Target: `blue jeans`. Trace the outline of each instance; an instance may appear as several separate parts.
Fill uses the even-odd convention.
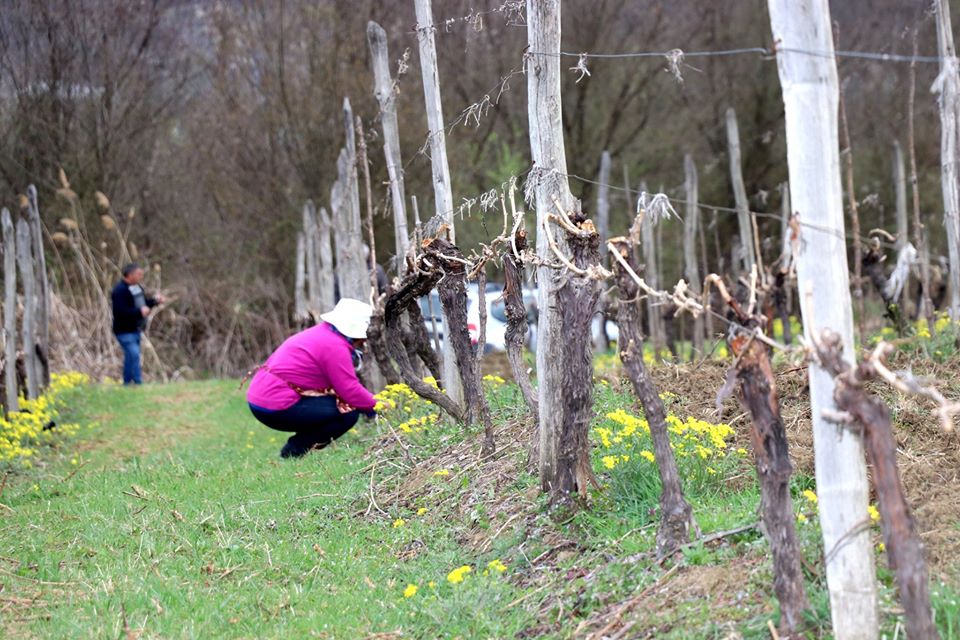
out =
[[[141,336],[139,332],[115,334],[117,339],[121,346],[124,354],[123,373],[123,380],[124,384],[142,384],[141,365]]]
[[[342,415],[338,410],[334,396],[323,397],[303,397],[293,406],[285,410],[273,411],[250,404],[249,408],[256,419],[273,430],[295,433],[288,441],[291,446],[299,450],[307,450],[313,447],[322,448],[343,435],[357,423],[361,412],[355,410]]]

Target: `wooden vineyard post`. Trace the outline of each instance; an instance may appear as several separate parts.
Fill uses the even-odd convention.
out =
[[[537,350],[537,364],[539,420],[539,464],[541,488],[550,493],[552,503],[567,503],[575,492],[584,493],[592,476],[589,463],[587,434],[592,417],[593,379],[590,321],[598,293],[595,283],[568,270],[561,271],[542,264],[537,271],[539,316]],[[537,213],[537,255],[548,257],[573,253],[573,264],[579,269],[599,263],[598,237],[589,222],[582,219],[580,205],[569,190],[561,113],[560,39],[561,17],[561,0],[527,0],[528,52],[526,56],[529,131],[533,168],[528,177],[528,189],[533,191]],[[576,221],[577,234],[554,232],[552,228],[557,215]]]
[[[346,144],[338,159],[338,182],[342,188],[342,197],[339,209],[334,211],[335,221],[335,240],[337,260],[337,267],[336,271],[339,284],[339,294],[341,298],[352,298],[366,302],[370,300],[370,282],[363,248],[357,164],[356,138],[353,115],[349,100],[345,98],[343,104],[343,119],[346,136]]]
[[[828,0],[768,0],[774,42],[780,42],[777,59],[785,109],[788,164],[792,206],[799,230],[796,264],[805,338],[809,344],[826,327],[840,334],[846,355],[854,353],[853,320],[846,253],[838,142],[838,84]],[[862,438],[848,430],[839,430],[823,414],[836,409],[833,376],[816,363],[810,363],[809,373],[817,490],[834,636],[840,640],[877,638],[878,609],[873,550],[868,533],[861,525],[867,519],[868,487]],[[824,51],[822,56],[808,56],[799,50]]]
[[[403,168],[401,159],[399,129],[395,103],[396,99],[396,86],[391,77],[386,32],[377,22],[369,21],[367,28],[367,38],[371,53],[375,84],[374,93],[379,105],[387,172],[389,177],[391,201],[393,209],[396,261],[398,276],[403,277],[409,239],[405,203]]]
[[[26,373],[27,393],[27,399],[35,399],[39,396],[40,382],[40,369],[36,352],[36,326],[35,322],[36,312],[36,290],[35,273],[32,255],[32,244],[29,223],[21,217],[16,224],[16,248],[18,268],[23,286],[23,305],[22,328],[24,363]]]
[[[908,95],[907,133],[910,164],[910,175],[914,244],[919,257],[921,289],[918,305],[918,317],[926,319],[929,325],[933,319],[933,306],[930,293],[930,264],[929,245],[925,226],[921,220],[919,186],[916,155],[914,118],[916,83],[916,61],[912,60],[910,67],[910,85]],[[918,50],[916,31],[913,33],[913,54],[915,58]]]
[[[821,335],[817,348],[819,358],[829,372],[838,379],[835,395],[838,409],[850,417],[850,422],[841,427],[862,430],[869,460],[871,464],[881,518],[881,527],[890,567],[894,571],[906,622],[906,636],[912,640],[928,640],[940,637],[933,620],[929,591],[929,584],[922,543],[905,496],[896,461],[897,443],[892,431],[889,409],[881,400],[867,392],[863,386],[864,382],[877,376],[877,365],[887,353],[883,348],[891,346],[885,343],[878,347],[868,360],[853,368],[843,356],[843,340],[835,333],[826,329]]]
[[[898,253],[904,250],[909,241],[909,234],[905,161],[902,147],[897,139],[893,144],[893,178],[895,193],[895,208],[896,236],[895,247]],[[913,302],[910,295],[910,287],[905,285],[899,302],[900,308],[899,318],[907,318],[912,317],[913,308]]]
[[[790,492],[790,479],[793,469],[789,456],[787,434],[781,417],[775,380],[769,357],[769,348],[755,337],[754,331],[761,326],[759,319],[745,313],[736,301],[732,299],[717,276],[708,276],[708,282],[717,283],[725,302],[732,308],[742,329],[728,333],[728,342],[735,357],[734,369],[739,386],[739,397],[742,405],[751,415],[751,441],[761,493],[761,517],[773,559],[774,577],[774,590],[780,604],[780,632],[790,637],[801,628],[803,611],[809,607],[804,587],[800,547],[796,533],[795,520]]]
[[[307,257],[306,248],[306,238],[304,232],[297,232],[295,260],[295,279],[294,302],[294,320],[299,329],[304,327],[308,324],[309,316],[308,303],[305,290],[306,286]]]
[[[39,377],[40,388],[46,388],[50,384],[49,346],[49,309],[50,301],[49,286],[43,242],[43,234],[38,202],[38,195],[35,186],[31,184],[27,189],[27,208],[26,215],[30,226],[37,296],[36,319],[37,326],[36,335],[37,362],[40,368]]]
[[[645,279],[653,289],[659,290],[660,284],[660,265],[657,254],[656,231],[654,224],[650,216],[645,215],[641,222],[642,253],[643,257]],[[646,301],[647,307],[647,323],[649,336],[657,358],[660,352],[666,345],[665,327],[662,312],[662,308],[654,297],[648,296]],[[645,190],[641,186],[641,191]]]
[[[609,197],[610,185],[611,157],[609,151],[604,150],[601,155],[600,168],[598,178],[598,182],[596,218],[597,222],[596,226],[600,239],[600,247],[604,246],[609,235],[610,201]],[[609,349],[610,341],[607,331],[606,295],[601,295],[598,308],[599,324],[599,330],[595,338],[595,350],[599,353],[604,353]]]
[[[689,541],[693,523],[692,508],[684,497],[678,469],[669,438],[664,405],[643,363],[643,346],[640,319],[640,288],[634,277],[636,273],[631,242],[625,238],[614,238],[609,243],[610,250],[616,252],[620,259],[612,262],[618,291],[618,312],[617,319],[620,333],[619,354],[625,372],[630,379],[635,393],[641,403],[649,426],[662,487],[660,498],[660,518],[656,538],[656,551],[659,558],[669,557]]]
[[[684,158],[685,177],[686,211],[684,222],[683,250],[684,256],[685,273],[690,289],[697,294],[702,290],[702,286],[697,257],[697,233],[700,222],[700,215],[698,199],[698,180],[696,166],[691,155],[687,153]],[[704,320],[702,315],[697,315],[693,323],[692,342],[693,348],[690,359],[701,357],[704,353]]]
[[[728,107],[725,115],[731,178],[734,192],[738,223],[742,259],[731,264],[734,275],[741,269],[749,273],[757,262],[752,221],[747,194],[743,178],[740,140],[736,113],[733,107]]]
[[[418,39],[425,104],[428,123],[428,134],[435,202],[436,215],[446,226],[450,241],[456,243],[453,209],[452,187],[445,143],[445,135],[434,32],[436,28],[433,19],[431,0],[414,0],[417,25],[416,29]],[[464,399],[456,363],[456,357],[446,337],[450,326],[449,318],[443,316],[444,345],[443,350],[443,381],[447,393],[459,402]]]
[[[4,365],[6,401],[6,409],[7,413],[19,411],[17,374],[16,370],[17,350],[17,329],[16,279],[17,263],[15,231],[9,210],[4,207],[0,213],[0,223],[2,227],[4,278],[4,305],[3,309],[4,323]]]
[[[306,303],[307,313],[315,320],[318,314],[324,311],[319,305],[319,275],[317,219],[316,210],[312,201],[308,200],[305,204],[303,210],[303,232],[305,248],[305,269]]]
[[[790,224],[792,212],[791,208],[789,182],[784,182],[781,186],[781,250],[778,267],[774,275],[772,299],[776,315],[781,321],[784,343],[788,345],[792,344],[793,338],[789,312],[791,295],[790,280],[793,268],[792,259],[791,228]]]
[[[944,225],[947,237],[949,268],[949,298],[950,318],[960,322],[960,143],[958,126],[960,126],[960,68],[955,48],[948,0],[935,0],[940,72],[933,89],[939,94],[939,105],[941,124],[941,178],[944,208]]]
[[[316,241],[319,270],[318,275],[318,308],[323,312],[333,309],[335,303],[334,288],[334,278],[335,270],[333,257],[334,255],[332,243],[332,223],[330,215],[325,207],[321,207],[317,219],[316,233],[317,237]]]

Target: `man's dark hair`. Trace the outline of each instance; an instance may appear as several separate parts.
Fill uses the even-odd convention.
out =
[[[138,263],[133,262],[124,266],[121,271],[122,276],[125,278],[137,270],[141,268]]]

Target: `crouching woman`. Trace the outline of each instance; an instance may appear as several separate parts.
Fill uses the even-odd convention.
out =
[[[256,419],[268,427],[280,431],[293,433],[281,450],[280,457],[301,457],[312,449],[324,447],[350,430],[362,414],[373,418],[376,401],[371,393],[361,384],[356,373],[372,312],[371,306],[356,299],[340,299],[334,310],[321,316],[324,322],[294,335],[284,341],[256,371],[246,395],[250,409]]]

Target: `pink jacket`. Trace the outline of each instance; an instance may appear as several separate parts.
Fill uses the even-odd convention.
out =
[[[355,372],[352,359],[352,347],[348,339],[340,334],[327,322],[293,335],[280,345],[253,377],[247,395],[248,403],[263,409],[280,411],[293,406],[300,398],[299,394],[290,387],[290,383],[306,390],[322,390],[332,388],[340,400],[362,411],[374,409],[376,401],[370,391],[363,387]]]

